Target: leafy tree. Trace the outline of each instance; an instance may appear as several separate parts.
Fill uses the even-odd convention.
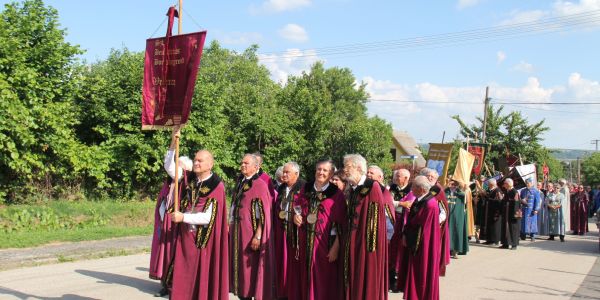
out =
[[[390,124],[377,117],[368,117],[365,103],[368,97],[363,84],[356,86],[356,79],[348,68],[335,68],[325,69],[322,63],[316,63],[310,71],[298,76],[291,76],[278,99],[281,105],[292,112],[293,117],[292,122],[298,134],[296,141],[304,149],[296,159],[307,171],[306,176],[311,178],[314,163],[321,158],[326,157],[334,159],[340,166],[342,155],[350,153],[360,153],[372,164],[378,164],[385,168],[392,164],[389,152],[392,130]]]
[[[65,42],[65,30],[59,28],[57,11],[50,7],[46,7],[41,0],[29,0],[19,3],[6,4],[0,15],[0,190],[0,197],[6,198],[11,202],[21,201],[35,192],[51,196],[61,190],[56,188],[77,185],[78,172],[86,168],[77,158],[77,153],[89,153],[88,149],[76,140],[73,133],[73,127],[76,123],[76,109],[73,104],[72,99],[80,81],[80,74],[76,57],[81,51],[78,47]]]
[[[544,161],[549,161],[548,151],[540,144],[543,135],[549,128],[544,125],[544,120],[531,124],[524,118],[520,112],[513,112],[506,114],[502,114],[503,110],[503,105],[495,109],[491,104],[488,108],[488,117],[486,131],[486,143],[490,144],[490,150],[486,155],[486,163],[490,164],[494,166],[498,166],[498,159],[508,154],[520,155],[523,160],[528,162],[535,163],[541,166]],[[456,115],[451,117],[458,122],[463,137],[481,137],[483,124],[483,117],[476,117],[480,124],[472,125],[466,125],[460,116]]]
[[[596,152],[584,159],[581,166],[581,171],[584,176],[584,180],[587,184],[592,186],[596,186],[600,185],[600,152]]]

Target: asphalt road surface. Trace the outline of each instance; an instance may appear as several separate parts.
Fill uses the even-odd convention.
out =
[[[524,241],[516,251],[504,250],[472,243],[468,254],[452,260],[445,277],[441,278],[440,291],[441,299],[600,299],[600,266],[598,233],[595,227],[593,232],[584,237],[568,236],[566,242],[539,240],[535,242]],[[156,299],[151,295],[160,289],[160,283],[148,278],[148,268],[149,254],[132,255],[80,261],[14,269],[0,272],[0,299]],[[401,299],[403,294],[390,294],[390,299]]]

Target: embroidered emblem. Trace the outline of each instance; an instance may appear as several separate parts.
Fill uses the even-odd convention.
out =
[[[364,187],[360,190],[360,194],[363,196],[366,196],[369,191],[369,188],[365,187]]]
[[[201,194],[208,194],[206,193],[210,192],[210,188],[206,186],[202,187],[200,190]]]

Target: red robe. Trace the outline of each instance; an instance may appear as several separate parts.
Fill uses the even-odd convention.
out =
[[[290,277],[288,282],[289,290],[289,299],[308,300],[339,300],[343,299],[342,277],[340,271],[340,263],[342,259],[342,243],[341,238],[337,261],[329,262],[327,255],[338,234],[340,234],[342,225],[346,222],[346,205],[343,193],[335,185],[330,184],[325,191],[317,192],[314,188],[314,183],[310,182],[303,186],[295,205],[300,205],[302,209],[303,224],[300,228],[299,237],[300,252],[298,261],[292,255],[288,256],[298,263],[292,264],[297,267],[295,272],[290,272]],[[317,218],[313,225],[307,222],[308,214],[314,214]],[[331,233],[335,227],[336,235]]]
[[[260,179],[264,181],[267,185],[269,193],[273,202],[275,202],[276,198],[276,190],[272,180],[270,176],[265,172],[261,169],[259,169],[258,175]]]
[[[424,198],[419,201],[415,200],[411,208],[407,222],[405,226],[404,233],[408,254],[408,267],[406,275],[406,282],[404,292],[404,299],[411,300],[417,300],[422,299],[432,300],[439,299],[440,252],[440,243],[439,208],[438,200],[431,194],[427,194]]]
[[[278,298],[285,298],[288,294],[287,279],[289,274],[288,267],[289,255],[294,258],[296,251],[297,229],[292,220],[294,213],[294,202],[305,182],[299,179],[292,187],[286,199],[286,185],[282,183],[277,192],[277,196],[273,210],[273,230],[274,248],[276,267],[276,290]],[[286,219],[281,219],[279,214],[287,208]]]
[[[437,181],[436,185],[431,188],[430,192],[436,199],[441,207],[445,210],[446,214],[446,219],[440,226],[440,238],[441,242],[440,247],[441,254],[440,259],[440,276],[445,276],[446,271],[446,267],[450,262],[450,243],[448,225],[449,212],[447,199],[443,188],[441,184]]]
[[[229,230],[230,274],[230,292],[239,297],[254,297],[258,300],[275,298],[274,283],[274,260],[272,232],[271,224],[272,220],[271,213],[272,200],[266,183],[256,175],[247,181],[242,177],[238,182],[233,198],[232,207],[232,223]],[[257,228],[262,223],[262,231],[260,249],[256,251],[251,249],[251,242]]]
[[[364,183],[351,191],[348,201],[348,223],[345,231],[344,260],[344,276],[346,299],[387,299],[388,293],[388,281],[387,264],[388,252],[386,234],[386,203],[379,185],[367,178]]]
[[[151,247],[150,263],[149,270],[149,277],[153,279],[161,280],[162,287],[171,288],[172,276],[172,264],[175,251],[175,246],[178,236],[178,225],[172,223],[170,214],[173,210],[173,192],[174,188],[172,179],[168,178],[163,185],[158,197],[155,209],[155,218],[153,236]],[[162,220],[161,220],[159,211],[164,202],[165,208],[165,212]],[[185,181],[187,177],[184,177],[183,183],[179,185],[180,195],[183,193]]]
[[[171,299],[200,299],[204,300],[213,299],[229,299],[228,272],[228,241],[226,237],[228,230],[225,191],[223,181],[214,173],[210,178],[200,184],[196,182],[196,176],[190,176],[190,183],[186,188],[186,193],[182,200],[182,206],[185,212],[197,211],[205,211],[212,204],[212,211],[210,223],[204,226],[200,225],[192,226],[182,222],[179,227],[179,239],[176,245],[173,275],[173,288],[171,294]]]

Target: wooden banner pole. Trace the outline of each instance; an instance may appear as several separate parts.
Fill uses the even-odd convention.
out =
[[[174,203],[175,207],[174,210],[179,213],[179,177],[178,179],[179,171],[179,141],[180,137],[178,133],[175,137],[176,146],[175,144],[175,170],[176,168],[175,176],[175,180]],[[179,0],[178,21],[178,34],[182,34],[182,16],[183,12],[182,7],[183,0]]]
[[[179,212],[179,163],[179,134],[176,134],[175,139],[175,156],[174,154],[175,162],[175,174],[174,181],[175,179],[174,192],[174,210],[175,212]]]
[[[182,34],[182,20],[183,10],[182,8],[183,0],[179,0],[179,4],[178,19],[178,34]]]

